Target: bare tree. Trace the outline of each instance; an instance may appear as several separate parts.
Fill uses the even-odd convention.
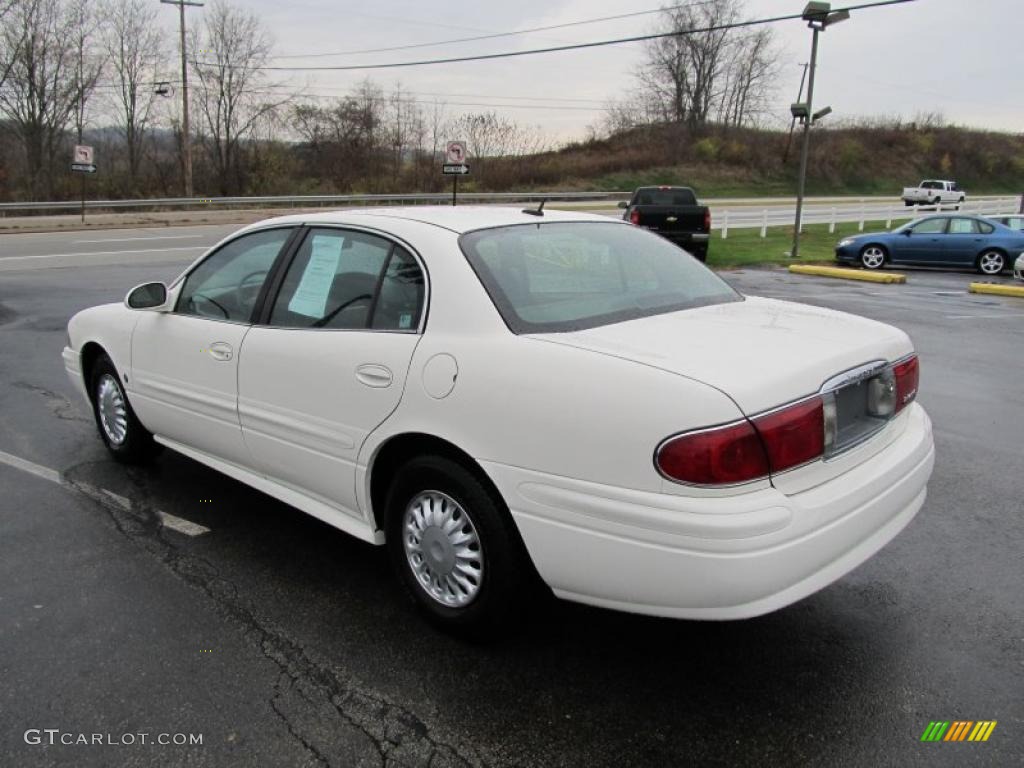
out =
[[[291,97],[283,97],[268,84],[262,69],[269,59],[272,48],[271,39],[254,13],[244,8],[234,6],[223,0],[214,0],[205,10],[201,28],[194,32],[191,47],[191,66],[195,73],[194,99],[200,113],[203,139],[211,158],[221,193],[226,194],[243,186],[240,158],[245,142],[255,129],[258,122],[289,101]]]
[[[23,39],[18,39],[16,35],[4,35],[0,40],[0,88],[4,85],[14,63],[14,59],[20,49]],[[18,6],[34,5],[34,0],[0,0],[0,27],[8,24],[6,20]]]
[[[35,0],[14,4],[0,29],[0,49],[15,52],[11,59],[7,81],[0,91],[0,113],[7,118],[25,153],[29,195],[34,197],[51,196],[54,190],[53,168],[62,143],[64,132],[79,100],[80,88],[73,74],[75,61],[71,20],[59,0]]]
[[[768,109],[779,67],[779,57],[775,45],[773,31],[770,27],[762,27],[755,32],[732,41],[729,53],[730,62],[727,69],[719,107],[719,119],[723,124],[738,127],[757,121]]]
[[[105,6],[106,24],[103,31],[103,43],[111,64],[115,86],[113,98],[118,118],[118,126],[123,136],[126,148],[129,192],[136,193],[138,189],[139,166],[156,96],[155,82],[166,60],[165,40],[157,24],[157,7],[142,0],[113,0]]]
[[[87,118],[87,106],[105,66],[105,57],[95,43],[95,32],[99,22],[93,0],[71,0],[67,8],[69,33],[73,56],[72,75],[76,93],[75,102],[72,118],[78,143],[82,142],[84,129]]]
[[[651,40],[646,47],[647,60],[638,73],[638,78],[659,108],[663,120],[684,123],[692,129],[706,122],[719,94],[720,80],[728,65],[727,57],[731,30],[727,27],[740,18],[740,0],[710,0],[698,5],[686,5],[663,10],[661,23],[676,35]]]

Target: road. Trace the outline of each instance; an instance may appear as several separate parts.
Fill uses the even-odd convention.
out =
[[[0,241],[0,252],[41,258],[0,257],[0,727],[0,765],[407,766],[929,765],[1019,765],[1024,763],[1024,592],[1021,588],[1021,418],[1023,300],[967,295],[971,275],[913,271],[907,286],[879,286],[798,277],[776,270],[731,271],[726,277],[744,292],[806,301],[890,321],[910,332],[922,357],[921,401],[935,421],[938,460],[927,503],[915,521],[880,554],[826,590],[780,612],[749,621],[716,623],[657,620],[556,602],[542,607],[513,637],[492,646],[467,645],[428,629],[406,605],[390,576],[385,554],[170,451],[151,467],[131,470],[110,461],[86,409],[65,378],[60,357],[66,321],[77,309],[119,299],[137,282],[170,278],[224,230],[175,229],[174,251],[125,234],[33,236],[33,240]],[[77,745],[25,743],[31,728],[123,739],[125,734],[202,734],[199,745]],[[985,744],[923,744],[918,740],[930,720],[998,720]]]

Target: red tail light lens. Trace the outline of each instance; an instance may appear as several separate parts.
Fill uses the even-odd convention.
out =
[[[629,218],[630,222],[635,225],[639,225],[640,221],[640,214],[638,208],[634,208],[630,211]]]
[[[821,397],[814,398],[755,419],[683,435],[668,440],[658,449],[655,463],[664,476],[680,482],[703,485],[730,485],[752,481],[805,463],[823,455],[825,446],[823,404]]]
[[[787,408],[756,418],[753,422],[764,443],[772,473],[778,473],[806,463],[823,455],[825,448],[825,433],[824,414],[822,398],[816,397]]]
[[[761,441],[750,422],[745,420],[734,424],[679,436],[663,442],[656,455],[656,464],[661,473],[671,479],[685,483],[704,485],[728,485],[746,482],[769,475],[768,459]]]
[[[704,216],[704,230],[710,233],[711,227],[711,218],[710,209],[706,209]]]
[[[897,413],[912,402],[916,396],[919,384],[919,362],[915,354],[893,366],[896,388],[896,400],[895,409]]]

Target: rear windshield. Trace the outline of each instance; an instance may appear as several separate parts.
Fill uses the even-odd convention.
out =
[[[692,206],[697,204],[694,192],[689,188],[665,189],[650,188],[637,190],[632,204],[637,205],[672,206]]]
[[[658,236],[628,224],[593,222],[571,222],[516,225],[469,232],[460,238],[460,245],[508,327],[516,334],[575,331],[647,316],[739,300],[743,298],[709,269],[681,249]]]

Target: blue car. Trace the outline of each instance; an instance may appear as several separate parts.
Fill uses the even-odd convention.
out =
[[[888,264],[900,264],[963,268],[974,268],[986,275],[997,275],[1005,269],[1009,269],[1024,251],[1024,233],[982,217],[958,214],[931,215],[915,220],[890,232],[866,234],[845,238],[837,244],[835,251],[837,262],[856,263],[868,269],[877,270]]]

